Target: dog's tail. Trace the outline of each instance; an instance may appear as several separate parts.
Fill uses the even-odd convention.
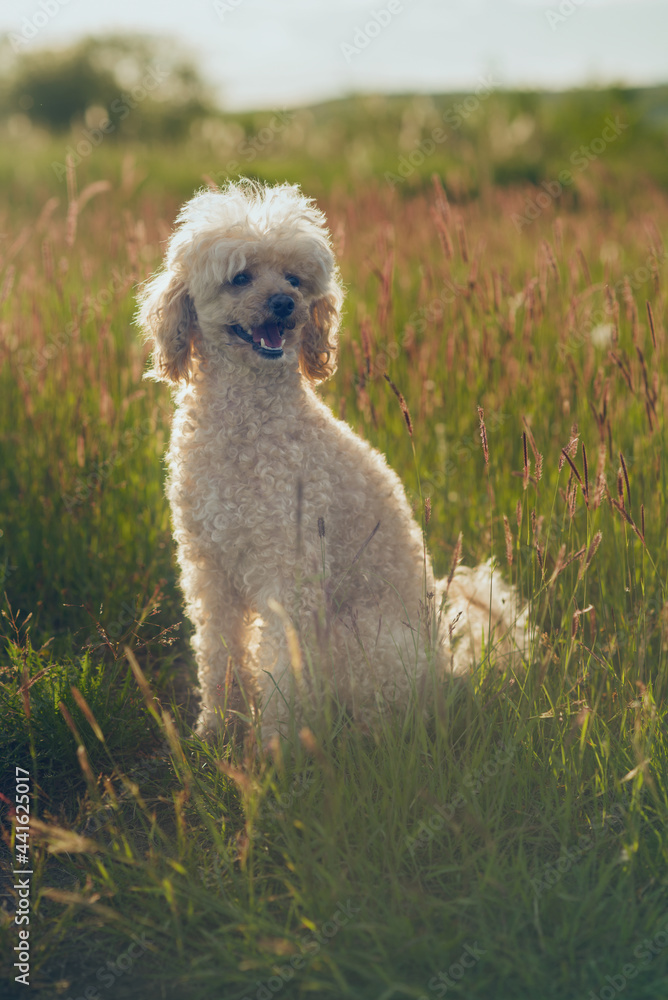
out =
[[[464,674],[488,656],[497,667],[518,666],[528,661],[533,634],[530,625],[528,607],[521,608],[516,589],[504,581],[499,570],[490,560],[473,568],[458,566],[449,584],[445,579],[436,582],[436,607],[440,609],[439,640],[449,671],[454,675]]]

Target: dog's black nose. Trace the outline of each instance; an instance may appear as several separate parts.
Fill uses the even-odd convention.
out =
[[[293,299],[288,295],[284,294],[276,294],[269,297],[267,304],[277,318],[283,319],[287,318],[293,312],[295,303]]]

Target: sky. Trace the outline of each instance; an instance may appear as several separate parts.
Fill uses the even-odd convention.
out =
[[[204,77],[213,85],[223,107],[234,110],[288,107],[358,93],[470,91],[489,81],[496,87],[532,87],[553,89],[613,83],[644,84],[668,82],[668,0],[382,0],[187,0],[0,0],[0,31],[9,33],[19,51],[38,51],[40,47],[66,45],[85,35],[128,31],[173,37],[192,54]]]

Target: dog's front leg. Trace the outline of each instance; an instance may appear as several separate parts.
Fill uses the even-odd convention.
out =
[[[222,728],[226,717],[236,714],[251,717],[254,698],[253,676],[249,668],[249,643],[252,632],[252,620],[242,601],[218,568],[203,559],[181,576],[188,614],[195,627],[192,643],[197,662],[201,701],[197,730],[200,735],[208,736]]]
[[[260,604],[261,621],[254,641],[252,662],[256,685],[259,693],[261,738],[264,745],[274,735],[288,736],[291,724],[302,718],[304,708],[314,706],[318,700],[316,695],[321,686],[311,672],[311,657],[315,649],[317,632],[316,624],[321,617],[322,595],[316,587],[304,585],[304,578],[296,590],[282,589],[283,601],[266,593]]]
[[[297,709],[299,690],[303,679],[301,657],[294,642],[292,650],[285,630],[292,627],[278,612],[270,608],[264,611],[256,654],[255,669],[255,680],[259,692],[260,710],[260,730],[262,742],[265,746],[273,735],[287,736],[291,717]]]

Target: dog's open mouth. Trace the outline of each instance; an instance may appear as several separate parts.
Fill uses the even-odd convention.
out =
[[[294,325],[289,322],[280,322],[273,320],[268,320],[258,326],[254,326],[247,330],[239,324],[235,324],[229,327],[232,332],[246,343],[251,344],[254,350],[264,357],[279,358],[283,356],[283,348],[286,329],[292,329]]]

